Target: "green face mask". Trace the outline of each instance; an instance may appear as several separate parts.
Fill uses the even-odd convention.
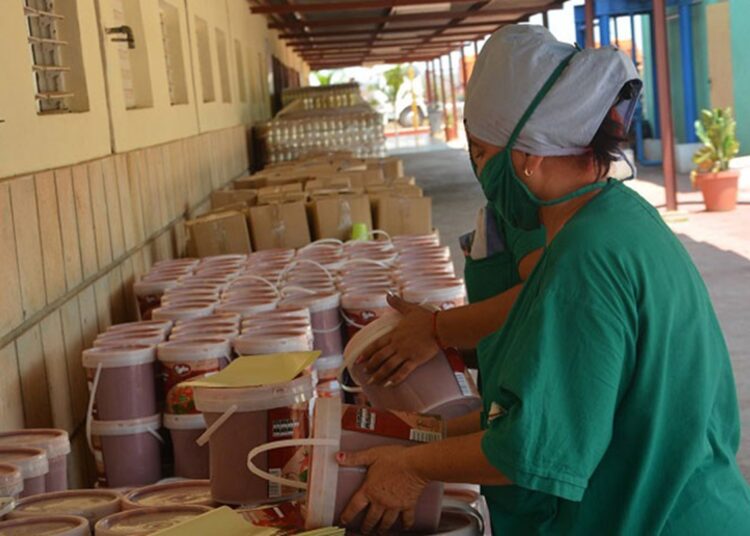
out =
[[[563,203],[591,191],[604,187],[606,183],[598,182],[584,187],[555,200],[542,200],[535,196],[518,177],[512,164],[511,151],[522,129],[540,103],[560,76],[572,58],[573,53],[556,68],[522,116],[513,132],[505,149],[493,157],[487,162],[478,178],[487,199],[501,217],[512,226],[527,231],[540,229],[539,208]],[[472,160],[472,165],[476,173],[476,167]]]

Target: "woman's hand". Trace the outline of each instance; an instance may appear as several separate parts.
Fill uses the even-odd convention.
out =
[[[374,448],[358,452],[337,453],[337,461],[341,467],[368,467],[365,483],[353,496],[343,511],[340,518],[342,524],[347,525],[366,509],[367,512],[361,526],[361,532],[368,534],[375,529],[380,533],[387,533],[401,515],[404,528],[408,529],[413,525],[415,517],[415,506],[427,482],[419,477],[408,463],[409,458],[406,454],[409,447],[389,446]]]
[[[389,304],[404,316],[391,333],[375,341],[366,348],[360,358],[366,369],[371,375],[370,383],[390,385],[397,385],[402,382],[418,367],[436,355],[439,351],[439,347],[434,337],[433,328],[433,312],[421,306],[407,302],[397,296],[389,295],[388,300]]]

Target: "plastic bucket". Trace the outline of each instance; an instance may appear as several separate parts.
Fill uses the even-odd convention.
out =
[[[143,331],[129,330],[122,332],[116,332],[100,334],[93,342],[93,347],[114,347],[128,345],[156,345],[165,340],[163,332],[158,330],[145,330]]]
[[[237,313],[243,318],[271,310],[275,309],[278,303],[278,298],[270,298],[250,299],[246,298],[241,300],[235,301],[223,302],[217,306],[216,311],[220,313]]]
[[[141,486],[153,483],[161,478],[161,460],[160,453],[162,440],[158,433],[161,423],[160,415],[156,414],[146,418],[128,420],[106,421],[92,421],[91,426],[90,446],[94,455],[99,485],[103,487],[126,487]]]
[[[167,320],[176,321],[209,316],[213,313],[215,307],[215,303],[195,303],[191,304],[184,304],[167,307],[161,307],[157,308],[152,311],[152,318],[159,320]]]
[[[236,353],[241,356],[264,355],[291,352],[303,352],[312,350],[312,342],[307,333],[288,329],[283,329],[274,333],[256,334],[245,334],[235,339],[233,345]]]
[[[9,464],[17,467],[23,480],[23,489],[18,496],[23,497],[27,497],[46,492],[46,477],[49,470],[49,466],[46,451],[42,448],[10,446],[0,446],[0,464]]]
[[[391,309],[387,302],[387,290],[379,288],[365,289],[344,293],[341,300],[342,315],[347,326],[347,333],[350,338],[365,326],[380,317]]]
[[[164,426],[169,430],[172,441],[174,460],[174,472],[177,477],[194,479],[209,478],[209,448],[205,445],[200,446],[195,442],[206,430],[206,422],[202,413],[195,414],[163,414]],[[191,405],[193,405],[193,398],[191,393]]]
[[[229,342],[236,338],[240,333],[238,329],[234,327],[207,327],[205,328],[196,328],[189,330],[185,330],[175,333],[170,337],[170,341],[198,341],[206,339],[220,339]]]
[[[98,521],[95,527],[95,536],[138,536],[149,535],[177,525],[210,511],[210,507],[194,505],[196,506],[176,506],[144,508],[129,510],[108,516]]]
[[[65,430],[57,429],[23,429],[9,432],[0,433],[0,446],[18,446],[40,448],[45,450],[48,461],[49,471],[46,476],[45,487],[46,491],[51,492],[62,491],[68,488],[66,456],[71,452],[68,434]]]
[[[167,337],[172,328],[172,322],[167,320],[149,320],[147,321],[138,321],[112,325],[107,329],[105,333],[125,332],[133,330],[138,331],[145,329],[156,329],[162,331],[165,338]]]
[[[340,450],[348,451],[361,450],[377,446],[411,443],[409,436],[415,437],[421,433],[430,434],[432,439],[443,438],[443,433],[436,431],[428,432],[417,428],[420,421],[432,421],[442,427],[441,419],[429,416],[407,415],[398,416],[388,412],[372,410],[363,406],[342,406],[341,401],[336,399],[320,399],[316,402],[313,426],[313,438],[309,440],[294,440],[262,445],[250,451],[247,458],[248,469],[255,475],[281,485],[293,486],[307,491],[307,513],[305,523],[307,530],[341,524],[339,516],[354,494],[364,482],[367,470],[363,467],[339,467],[334,455]],[[255,465],[255,458],[279,448],[296,445],[312,446],[308,483],[286,481],[283,477],[268,473]],[[436,529],[440,519],[443,485],[439,482],[430,482],[417,501],[414,530],[430,533]],[[362,523],[363,513],[350,523],[347,528],[355,529]],[[389,430],[396,433],[387,433],[383,430]]]
[[[282,303],[275,310],[261,313],[249,316],[242,320],[242,328],[258,322],[277,320],[281,321],[290,320],[303,320],[310,324],[310,313],[307,307],[288,306]]]
[[[307,307],[310,312],[310,319],[314,339],[313,348],[320,351],[323,357],[335,355],[341,355],[343,351],[342,326],[340,311],[341,297],[339,292],[324,294],[295,294],[285,297],[281,304]]]
[[[86,518],[92,528],[99,519],[121,511],[121,494],[113,490],[99,489],[82,489],[40,494],[21,500],[8,517],[12,519],[54,515],[73,515]]]
[[[235,313],[214,313],[214,314],[204,317],[179,321],[175,324],[174,329],[186,329],[192,326],[197,327],[202,327],[214,325],[229,325],[239,327],[241,320],[240,315]]]
[[[197,340],[174,340],[160,344],[157,348],[157,358],[160,364],[161,377],[167,402],[166,413],[175,412],[175,403],[178,398],[173,391],[176,385],[197,376],[218,372],[228,364],[231,358],[232,351],[230,343],[226,339],[205,337]]]
[[[461,416],[481,408],[481,401],[478,391],[459,354],[453,350],[440,351],[436,356],[420,366],[403,382],[397,386],[367,385],[370,376],[363,365],[355,362],[367,346],[382,336],[391,332],[403,316],[393,310],[359,332],[351,339],[344,352],[345,365],[354,381],[361,386],[361,390],[373,407],[386,409],[439,415],[445,418],[451,418]]]
[[[0,497],[6,497],[15,498],[19,496],[23,490],[23,478],[20,470],[17,466],[10,463],[0,463]]]
[[[217,504],[211,499],[210,490],[210,483],[208,479],[181,480],[165,483],[156,484],[135,489],[126,494],[122,499],[123,510],[130,510],[151,507],[167,507],[184,505],[191,506],[202,506],[213,507]]]
[[[48,516],[37,516],[11,519],[6,521],[0,522],[0,535],[7,536],[87,536],[91,535],[89,524],[86,518],[74,516],[50,515]]]
[[[130,346],[97,347],[83,351],[83,361],[90,387],[89,417],[101,420],[121,420],[147,417],[156,413],[155,378],[155,347],[150,345],[134,345]]]
[[[290,491],[252,475],[246,476],[247,452],[259,445],[278,440],[306,437],[308,432],[308,404],[314,395],[313,376],[304,374],[290,382],[256,387],[223,389],[195,387],[195,404],[204,414],[209,427],[204,435],[198,440],[202,443],[209,442],[212,498],[217,502],[231,504],[256,504],[288,495]],[[257,462],[263,470],[297,478],[306,468],[305,453],[295,447],[274,452],[273,456],[262,456]]]
[[[165,290],[178,286],[178,279],[173,277],[165,277],[161,279],[143,279],[134,283],[133,288],[138,308],[138,318],[141,320],[151,320],[153,310],[159,307],[161,303],[161,298]]]

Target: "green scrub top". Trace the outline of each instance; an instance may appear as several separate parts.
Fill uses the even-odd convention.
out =
[[[524,231],[510,226],[500,218],[489,204],[487,208],[495,219],[499,230],[505,241],[506,249],[483,259],[476,260],[466,256],[465,261],[464,277],[467,290],[467,295],[470,303],[486,300],[508,290],[521,282],[518,267],[519,262],[527,255],[537,249],[544,247],[545,239],[545,233],[543,229],[532,231]]]
[[[620,182],[613,181],[578,212],[554,238],[526,283],[503,329],[480,342],[479,359],[483,383],[483,452],[491,463],[515,484],[511,486],[485,486],[495,534],[620,534],[633,535],[750,534],[750,491],[736,464],[740,428],[736,392],[728,352],[705,285],[683,246],[646,201]]]

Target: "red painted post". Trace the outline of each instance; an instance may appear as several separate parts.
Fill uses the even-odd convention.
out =
[[[594,33],[594,23],[595,13],[594,0],[586,0],[585,7],[585,34],[586,38],[585,47],[588,48],[595,48]]]
[[[453,120],[450,131],[451,133],[451,139],[455,139],[457,137],[458,119],[458,114],[456,97],[454,73],[453,69],[452,54],[450,51],[448,54],[448,60],[449,78],[451,93],[452,115]]]
[[[446,141],[450,140],[449,124],[448,119],[448,113],[447,111],[446,100],[445,81],[443,73],[442,57],[437,59],[439,67],[440,86],[441,92],[441,101],[443,113],[444,129],[445,133]]]
[[[674,148],[673,120],[672,115],[668,51],[667,26],[665,0],[653,0],[653,35],[656,59],[658,100],[659,106],[663,157],[662,161],[665,187],[667,209],[673,211],[677,209],[676,182]]]

